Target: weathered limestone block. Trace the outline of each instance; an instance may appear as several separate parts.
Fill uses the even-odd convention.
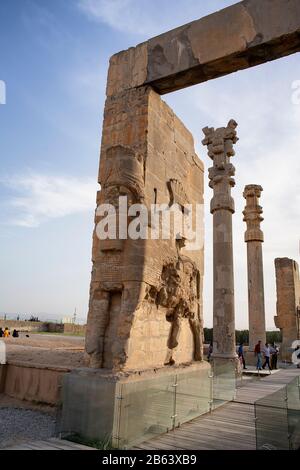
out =
[[[281,329],[282,337],[281,356],[283,360],[291,361],[291,352],[289,349],[294,341],[300,338],[300,286],[299,269],[298,264],[294,260],[287,258],[277,258],[275,261],[277,295],[277,314],[274,318],[276,327]]]
[[[263,232],[260,227],[260,223],[264,220],[262,216],[262,208],[259,204],[259,199],[263,190],[262,186],[256,185],[246,185],[243,195],[246,200],[245,210],[243,212],[245,221],[247,225],[247,229],[245,233],[245,241],[247,244],[247,258],[248,280],[248,298],[249,320],[249,351],[253,352],[256,345],[260,339],[264,345],[266,341],[265,312],[264,291],[263,263],[262,244],[264,240]]]
[[[216,129],[207,127],[203,129],[206,138],[201,142],[208,148],[208,155],[213,161],[213,167],[209,168],[209,186],[214,190],[214,195],[211,201],[211,212],[213,216],[213,260],[214,276],[213,339],[213,358],[218,359],[236,359],[235,334],[234,287],[233,262],[232,227],[232,215],[234,211],[234,201],[231,195],[231,189],[235,184],[234,178],[235,168],[230,162],[230,158],[235,155],[233,146],[238,140],[236,131],[237,123],[232,119],[226,127]]]
[[[119,53],[111,57],[107,94],[111,96],[124,90],[147,84],[151,85],[158,93],[163,94],[269,61],[300,51],[300,0],[244,0],[215,13],[155,37],[135,47]]]
[[[203,165],[196,155],[192,136],[173,112],[149,86],[123,92],[117,96],[108,97],[105,106],[99,177],[101,188],[97,196],[97,204],[110,204],[115,207],[118,216],[116,226],[118,237],[114,240],[100,240],[97,235],[96,227],[102,216],[96,215],[93,243],[93,264],[86,341],[87,362],[91,367],[118,370],[138,370],[202,360],[203,327],[202,312],[203,255],[203,245],[191,252],[185,248],[184,232],[174,233],[174,239],[138,239],[122,238],[118,221],[120,215],[125,216],[126,229],[131,220],[118,206],[119,196],[127,196],[129,207],[135,204],[145,204],[150,216],[151,204],[164,204],[170,213],[175,203],[185,212],[188,204],[203,204]],[[155,227],[149,218],[147,234]],[[193,211],[193,224],[197,221]],[[203,219],[199,224],[203,230]]]

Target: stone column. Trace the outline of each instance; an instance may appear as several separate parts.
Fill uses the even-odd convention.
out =
[[[247,245],[248,289],[249,332],[249,351],[254,351],[255,346],[260,339],[264,345],[266,341],[265,312],[264,295],[263,261],[262,246],[264,239],[263,233],[260,227],[260,223],[264,220],[262,216],[262,208],[259,204],[259,199],[263,190],[262,186],[256,185],[246,185],[243,195],[246,200],[245,210],[243,211],[244,219],[247,225],[247,229],[245,233],[245,241]]]
[[[299,267],[297,262],[288,258],[275,258],[276,279],[277,299],[276,309],[278,314],[274,319],[276,327],[281,329],[282,337],[282,342],[280,350],[281,359],[290,362],[292,353],[291,348],[293,341],[300,339],[300,286]]]
[[[232,233],[232,215],[235,211],[233,198],[231,196],[231,189],[235,184],[233,177],[235,173],[235,168],[230,162],[230,157],[236,155],[232,147],[238,140],[236,131],[237,123],[231,119],[226,127],[216,129],[207,127],[203,129],[206,138],[201,142],[208,147],[208,155],[213,161],[213,167],[209,168],[209,186],[214,190],[214,195],[211,201],[211,212],[213,216],[213,260],[214,282],[213,331],[213,353],[214,363],[217,359],[224,360],[236,359],[235,330],[234,289],[233,256]]]

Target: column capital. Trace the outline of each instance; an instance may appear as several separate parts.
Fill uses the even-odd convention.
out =
[[[263,210],[259,203],[259,199],[263,190],[263,188],[259,185],[254,184],[250,184],[245,186],[243,196],[246,200],[246,205],[244,211],[243,210],[244,220],[247,225],[247,229],[245,233],[245,242],[257,241],[264,242],[264,236],[262,231],[260,227],[261,222],[264,220],[262,216]]]
[[[235,168],[230,162],[230,157],[234,157],[235,153],[233,146],[238,140],[236,129],[238,124],[233,119],[228,122],[227,127],[213,128],[205,127],[203,130],[205,137],[202,142],[208,149],[208,155],[213,161],[213,167],[209,168],[209,177],[210,181],[209,185],[214,191],[214,195],[211,204],[211,214],[221,209],[227,210],[234,214],[235,211],[234,202],[231,196],[231,187],[235,186],[235,181],[233,177],[235,174]]]

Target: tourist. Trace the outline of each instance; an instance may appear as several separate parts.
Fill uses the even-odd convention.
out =
[[[12,337],[17,338],[19,337],[19,332],[15,329],[14,328],[12,335]]]
[[[0,338],[4,336],[4,333],[2,327],[0,329]]]
[[[262,359],[261,344],[261,340],[259,340],[255,347],[254,353],[257,358],[257,362],[256,366],[257,370],[262,370]]]
[[[207,359],[209,363],[213,350],[213,344],[214,343],[210,342],[210,346],[209,344]]]
[[[10,336],[10,332],[7,326],[4,331],[4,338],[8,338]]]
[[[271,348],[271,368],[272,370],[277,369],[277,364],[279,349],[274,342]]]
[[[270,372],[271,370],[270,360],[271,352],[271,348],[270,348],[268,343],[266,343],[264,348],[263,349],[264,356],[265,360],[263,365],[262,367],[264,370],[267,364]]]
[[[245,362],[244,353],[243,342],[241,342],[238,349],[238,356],[240,361],[243,366],[243,369],[247,369]]]

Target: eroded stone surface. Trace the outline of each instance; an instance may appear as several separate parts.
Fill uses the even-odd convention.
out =
[[[300,51],[300,2],[296,0],[245,0],[227,8],[153,38],[146,42],[115,55],[111,60],[109,76],[108,95],[112,95],[127,89],[149,84],[162,94],[182,88],[250,67]]]
[[[125,239],[99,240],[95,231],[93,245],[93,265],[86,342],[86,349],[89,366],[97,368],[140,370],[172,364],[180,364],[202,359],[202,337],[203,333],[202,314],[203,248],[190,252],[185,249],[184,240],[155,239],[139,240]],[[203,204],[203,165],[196,155],[192,136],[172,111],[149,86],[121,93],[117,96],[107,98],[104,117],[99,177],[101,188],[97,197],[97,203],[109,203],[117,207],[119,195],[127,195],[129,204],[144,203],[150,212],[151,203],[165,204],[171,209],[175,203],[184,209],[187,204]],[[101,220],[97,215],[95,222]]]
[[[281,329],[283,338],[282,337],[281,355],[283,360],[291,361],[291,351],[288,350],[296,339],[300,339],[300,286],[299,269],[298,264],[294,260],[287,258],[277,258],[275,261],[277,295],[277,315],[274,319],[276,327]]]
[[[208,149],[208,155],[213,161],[213,167],[209,168],[209,186],[214,190],[214,195],[211,201],[211,212],[213,216],[213,252],[214,286],[213,326],[214,330],[213,341],[213,358],[236,358],[235,343],[235,321],[234,298],[233,256],[232,233],[232,215],[234,211],[234,202],[231,196],[231,189],[235,184],[234,178],[235,170],[229,159],[235,155],[233,146],[238,140],[236,131],[237,123],[232,119],[226,127],[216,129],[207,127],[203,129],[205,138],[202,142]]]

